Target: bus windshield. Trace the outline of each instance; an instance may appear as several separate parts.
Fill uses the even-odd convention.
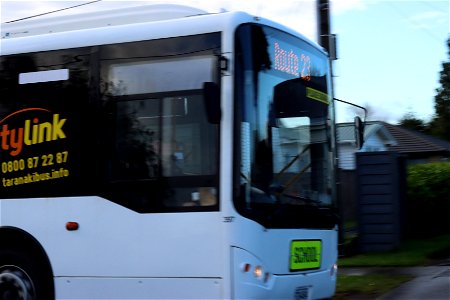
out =
[[[236,100],[236,131],[241,135],[236,140],[235,152],[239,165],[235,165],[235,204],[239,212],[269,228],[333,228],[336,222],[333,211],[333,149],[332,144],[333,114],[329,88],[329,69],[326,55],[299,39],[270,28],[247,24],[239,27],[236,37],[236,83],[237,87]]]

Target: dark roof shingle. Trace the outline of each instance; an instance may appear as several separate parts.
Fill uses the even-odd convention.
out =
[[[397,145],[393,145],[389,147],[391,151],[396,151],[400,153],[428,153],[432,152],[437,153],[450,153],[450,143],[431,136],[429,136],[420,132],[407,129],[400,126],[388,124],[383,122],[383,124],[385,127],[395,139],[397,141]]]

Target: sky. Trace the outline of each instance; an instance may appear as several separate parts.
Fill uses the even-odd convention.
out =
[[[337,48],[338,60],[333,62],[334,84],[334,97],[368,108],[370,120],[380,120],[395,124],[409,112],[419,118],[429,122],[434,112],[434,97],[439,86],[439,80],[442,63],[449,59],[446,41],[450,34],[450,0],[331,0],[331,32],[337,35]],[[199,0],[123,1],[104,0],[51,14],[55,16],[125,7],[151,4],[170,3],[188,5],[212,12],[240,10],[281,23],[303,34],[314,41],[317,41],[317,21],[315,0]],[[36,1],[0,0],[0,22],[5,22],[93,1]],[[337,122],[351,121],[355,115],[356,111],[347,105],[337,104]]]

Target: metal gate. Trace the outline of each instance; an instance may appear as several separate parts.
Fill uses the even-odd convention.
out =
[[[357,166],[356,170],[357,184],[358,208],[358,227],[360,242],[360,250],[363,252],[379,252],[392,250],[399,246],[402,235],[404,220],[404,204],[406,196],[406,171],[405,158],[396,152],[388,151],[381,152],[362,152],[356,154],[356,160]]]

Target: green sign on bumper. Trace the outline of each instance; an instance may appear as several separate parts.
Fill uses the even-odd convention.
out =
[[[316,269],[320,268],[321,264],[322,242],[319,240],[300,240],[296,241],[292,241],[291,245],[290,254],[290,271],[298,271],[305,270]]]

